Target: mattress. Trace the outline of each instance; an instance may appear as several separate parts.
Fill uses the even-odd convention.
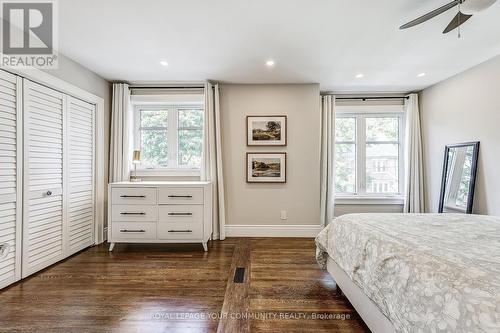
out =
[[[500,332],[500,217],[458,214],[349,214],[337,218],[316,237],[318,263],[324,268],[329,255],[350,278],[379,308],[391,321],[398,332]]]

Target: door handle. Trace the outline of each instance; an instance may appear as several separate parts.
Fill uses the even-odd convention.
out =
[[[192,195],[168,195],[169,198],[192,198]]]
[[[46,193],[46,196],[51,196],[53,194],[52,191],[48,190]]]
[[[0,259],[3,259],[7,257],[10,252],[10,245],[7,243],[3,243],[5,244],[0,244]]]
[[[125,233],[144,233],[147,231],[140,229],[142,230],[133,230],[121,229],[120,232]]]
[[[119,214],[124,215],[146,215],[146,213],[142,212],[122,212]]]
[[[190,230],[170,230],[167,232],[172,233],[190,233],[194,231]]]
[[[171,216],[191,216],[194,214],[189,212],[184,213],[180,212],[169,212],[168,215]]]
[[[146,196],[144,195],[122,195],[119,197],[124,198],[146,198]]]

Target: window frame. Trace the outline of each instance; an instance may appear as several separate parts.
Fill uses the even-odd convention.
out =
[[[338,143],[354,143],[355,151],[355,166],[356,170],[355,179],[355,193],[335,193],[336,204],[403,204],[404,200],[404,179],[405,167],[404,163],[405,143],[405,114],[403,105],[359,105],[354,106],[336,106],[336,118],[355,118],[355,141],[335,141],[335,145]],[[398,142],[399,148],[398,169],[398,193],[392,194],[388,194],[366,193],[366,145],[371,143],[380,144],[394,144],[394,141],[366,141],[366,118],[393,118],[395,117],[399,118],[399,133]]]
[[[201,166],[196,168],[184,166],[178,164],[178,156],[179,142],[178,138],[179,124],[179,110],[194,109],[203,110],[203,105],[195,102],[193,103],[181,103],[143,104],[135,104],[133,112],[134,122],[133,120],[134,127],[133,131],[134,139],[134,150],[141,150],[141,111],[167,111],[167,125],[166,129],[167,133],[168,151],[168,167],[146,168],[139,164],[137,167],[137,176],[199,176],[201,172]],[[201,129],[203,138],[202,143],[205,137],[204,128],[205,115],[203,115],[203,122],[201,128],[196,128],[196,130]],[[164,127],[152,127],[149,129],[164,129]],[[185,130],[190,128],[181,128]]]

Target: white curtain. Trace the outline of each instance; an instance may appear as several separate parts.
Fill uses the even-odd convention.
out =
[[[321,224],[325,226],[329,224],[333,219],[334,207],[334,154],[335,132],[335,96],[330,95],[322,96],[321,107],[321,182],[320,208],[321,210]]]
[[[212,209],[213,225],[213,239],[225,240],[225,200],[222,155],[221,132],[220,107],[219,98],[219,84],[205,83],[205,110],[204,133],[205,138],[204,142],[202,171],[201,180],[212,182],[212,197],[213,205]]]
[[[130,92],[129,85],[124,83],[113,83],[112,110],[110,146],[109,177],[109,182],[129,181],[132,126],[133,118],[131,114],[130,105]]]
[[[406,122],[406,138],[405,143],[406,147],[405,160],[405,196],[404,213],[424,213],[423,182],[423,160],[421,134],[419,109],[418,98],[418,94],[410,94],[405,102]]]

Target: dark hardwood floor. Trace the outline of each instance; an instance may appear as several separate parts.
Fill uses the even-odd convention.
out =
[[[327,272],[319,269],[314,258],[314,243],[312,239],[285,238],[232,238],[224,241],[209,242],[209,253],[204,253],[200,245],[117,245],[112,253],[108,253],[106,245],[97,246],[86,250],[33,276],[0,291],[0,332],[232,332],[369,332],[346,299],[336,289],[333,281]],[[247,268],[243,283],[235,283],[233,277],[236,267]]]

